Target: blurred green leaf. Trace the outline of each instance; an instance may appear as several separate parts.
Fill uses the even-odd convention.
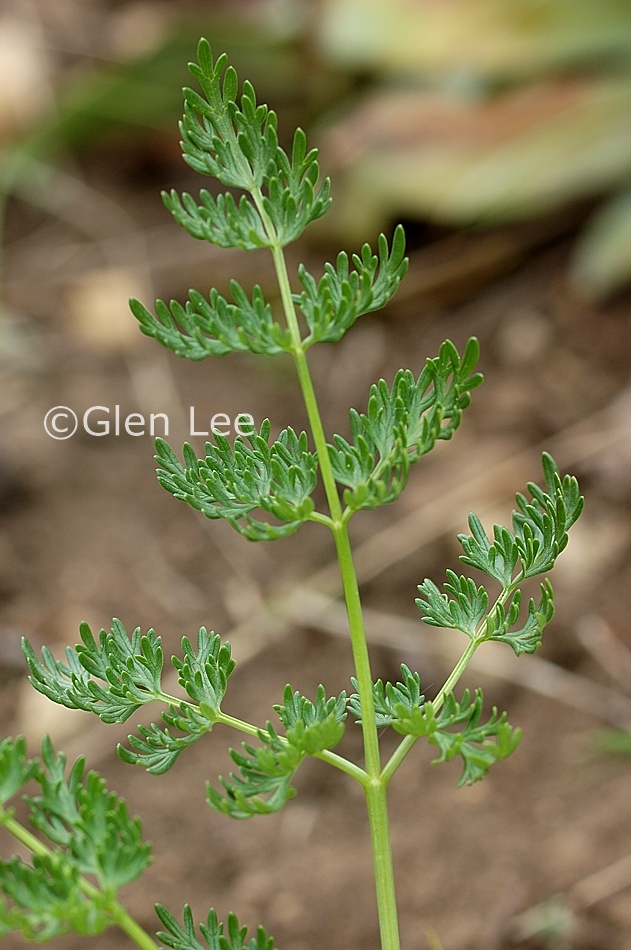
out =
[[[581,294],[591,299],[599,300],[622,287],[631,280],[631,190],[625,190],[614,197],[601,208],[597,212],[589,222],[576,248],[571,267],[571,279],[574,286]]]
[[[631,731],[624,729],[605,729],[596,731],[592,733],[591,738],[593,746],[598,753],[613,755],[631,756]]]
[[[398,90],[375,92],[354,113],[331,128],[323,145],[323,167],[339,176],[336,183],[338,227],[353,238],[369,235],[397,216],[429,218],[457,225],[492,224],[533,217],[583,197],[602,193],[626,180],[631,172],[631,78],[605,80],[565,79],[506,93],[481,102],[442,91]]]
[[[624,57],[631,48],[631,11],[627,0],[513,0],[454,0],[448,3],[438,3],[433,0],[388,0],[326,0],[319,27],[319,43],[326,56],[348,67],[378,70],[389,74],[414,73],[443,78],[446,74],[497,79],[524,79],[555,70]]]

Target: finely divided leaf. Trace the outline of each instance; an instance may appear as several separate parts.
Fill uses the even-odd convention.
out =
[[[332,697],[327,700],[324,686],[318,685],[315,705],[297,691],[293,692],[291,686],[286,685],[284,692],[282,705],[275,705],[274,708],[286,729],[286,740],[293,749],[303,754],[315,755],[338,744],[344,732],[344,721],[346,717],[346,694],[344,690],[337,698]]]
[[[184,195],[182,202],[174,192],[164,200],[176,219],[194,236],[227,247],[233,246],[248,250],[260,247],[284,246],[296,239],[310,222],[322,216],[330,205],[328,178],[318,187],[319,170],[316,149],[307,150],[304,132],[299,128],[295,133],[290,157],[278,144],[276,115],[264,105],[257,104],[254,88],[248,81],[244,82],[239,105],[237,101],[238,77],[230,66],[221,80],[227,59],[222,55],[214,64],[210,45],[203,39],[198,46],[199,65],[191,64],[189,68],[202,87],[203,96],[188,88],[184,90],[185,112],[180,126],[184,159],[195,171],[215,177],[223,184],[250,192],[253,202],[242,196],[238,207],[230,194],[214,199],[206,191],[201,194],[202,206],[197,207],[190,195]]]
[[[62,752],[56,757],[49,739],[45,737],[42,743],[43,764],[34,776],[41,789],[41,794],[27,799],[31,812],[31,823],[57,845],[65,849],[65,858],[83,874],[94,875],[102,889],[109,893],[115,893],[120,887],[136,879],[150,863],[151,845],[143,842],[140,819],[130,817],[125,801],[114,793],[108,792],[103,779],[93,770],[82,782],[84,764],[82,759],[77,760],[66,779],[65,774],[66,759]]]
[[[183,660],[172,656],[172,663],[178,673],[179,683],[199,706],[183,702],[177,708],[171,705],[161,716],[168,728],[163,729],[153,723],[149,727],[139,726],[140,738],[129,735],[129,742],[134,751],[118,745],[118,754],[124,762],[143,766],[152,774],[162,774],[171,768],[182,751],[211,729],[220,711],[220,705],[226,690],[228,679],[236,665],[231,656],[230,643],[221,644],[220,636],[202,626],[198,632],[196,651],[187,637],[182,638]],[[180,730],[184,735],[173,735],[172,728]]]
[[[101,629],[98,644],[86,622],[80,625],[80,633],[83,643],[73,648],[66,648],[67,664],[56,660],[46,646],[42,650],[43,664],[37,657],[29,642],[23,638],[22,648],[31,673],[30,680],[34,687],[53,701],[65,706],[95,712],[105,723],[124,722],[142,705],[160,698],[163,655],[159,638],[152,629],[144,636],[138,627],[130,637],[121,623],[115,619],[110,632]]]
[[[509,587],[518,561],[521,569],[516,579],[520,580],[546,572],[552,568],[558,555],[567,546],[569,530],[581,513],[584,501],[580,494],[577,479],[566,474],[562,481],[555,461],[545,452],[542,459],[547,491],[532,483],[527,484],[533,500],[530,502],[519,492],[516,497],[519,510],[513,512],[512,520],[513,532],[502,526],[494,525],[492,543],[476,515],[470,515],[469,524],[472,534],[459,536],[464,552],[461,558],[464,562],[483,571],[496,579],[505,587]]]
[[[427,577],[418,589],[425,599],[421,598],[416,599],[416,603],[421,611],[425,623],[442,628],[451,628],[460,630],[469,636],[474,637],[486,613],[489,597],[483,586],[477,587],[472,579],[456,575],[452,570],[447,570],[448,581],[444,586],[448,594],[441,593],[436,585]]]
[[[163,202],[177,223],[181,226],[193,237],[224,248],[239,248],[246,251],[256,250],[262,247],[269,247],[269,238],[266,234],[260,216],[253,203],[243,194],[240,198],[238,204],[230,193],[213,197],[205,188],[199,192],[200,206],[189,193],[183,193],[181,198],[174,189],[170,193],[162,192]]]
[[[508,611],[500,607],[489,618],[488,632],[485,639],[495,640],[509,644],[518,656],[524,653],[532,654],[537,650],[541,643],[543,629],[551,619],[554,613],[554,593],[550,582],[547,578],[541,585],[541,597],[538,605],[531,597],[528,607],[528,616],[524,626],[517,630],[510,630],[518,618],[521,595],[517,590]]]
[[[206,457],[198,460],[189,444],[184,445],[184,465],[180,461],[167,443],[160,439],[156,440],[159,482],[166,490],[212,519],[223,518],[249,540],[273,540],[293,534],[315,509],[311,496],[317,481],[317,463],[315,457],[309,450],[305,432],[299,436],[290,428],[283,431],[275,442],[269,445],[270,425],[266,419],[258,432],[246,437],[248,444],[238,435],[233,448],[224,436],[215,432],[215,445],[206,442]],[[278,525],[252,518],[252,513],[259,509],[286,523]]]
[[[401,664],[401,670],[403,681],[395,684],[388,682],[384,684],[380,678],[373,685],[373,695],[376,717],[376,724],[378,728],[392,725],[395,719],[399,718],[396,709],[401,706],[408,710],[411,716],[413,708],[421,708],[424,703],[424,696],[420,691],[420,677],[418,673],[413,673],[405,664]],[[362,720],[362,713],[360,700],[358,692],[349,697],[348,706],[360,724]],[[354,688],[358,690],[358,684],[356,678],[350,678]]]
[[[37,761],[27,759],[26,750],[26,740],[20,736],[15,739],[8,737],[0,742],[0,806],[2,806],[14,796],[33,776],[37,768]]]
[[[257,354],[274,355],[289,349],[290,344],[288,331],[284,330],[273,320],[270,305],[265,302],[260,286],[255,285],[251,301],[236,281],[231,281],[231,290],[235,304],[230,304],[213,288],[208,299],[192,289],[185,307],[173,300],[168,308],[162,300],[156,301],[156,318],[137,300],[130,300],[130,307],[143,333],[156,339],[179,356],[194,360],[201,360],[210,356],[221,357],[230,352],[247,351]]]
[[[273,161],[268,164],[263,180],[263,207],[272,223],[279,245],[283,247],[297,239],[311,222],[323,216],[330,206],[330,181],[327,177],[318,188],[319,168],[317,160],[318,149],[307,151],[305,134],[299,127],[294,134],[291,160],[279,146]]]
[[[344,501],[350,509],[368,508],[394,501],[406,484],[410,465],[432,449],[437,439],[450,439],[460,423],[463,410],[470,404],[470,391],[482,383],[481,374],[471,374],[479,353],[478,341],[471,337],[461,358],[451,342],[442,343],[438,357],[428,360],[417,381],[410,371],[399,370],[390,389],[383,379],[371,388],[366,415],[360,415],[353,409],[350,413],[351,442],[337,435],[328,450],[336,481],[345,486]]]
[[[519,620],[522,593],[518,588],[505,601],[500,598],[487,614],[489,596],[483,586],[477,587],[472,579],[457,575],[448,569],[448,581],[444,586],[451,596],[442,593],[429,578],[418,589],[423,596],[415,602],[421,611],[425,623],[436,627],[458,629],[477,642],[495,640],[509,644],[518,656],[524,653],[534,653],[541,643],[543,629],[554,615],[554,597],[551,583],[546,579],[541,586],[541,598],[538,606],[532,598],[528,607],[528,616],[524,625],[516,631],[512,629]],[[505,592],[510,590],[507,584]]]
[[[472,536],[459,535],[458,538],[465,553],[461,558],[463,562],[487,573],[505,587],[509,585],[519,558],[519,549],[515,539],[508,529],[498,525],[494,525],[493,542],[490,542],[479,519],[475,514],[471,513],[468,520]]]
[[[222,795],[207,783],[207,798],[209,805],[218,811],[236,819],[244,819],[259,814],[267,814],[280,811],[286,802],[296,794],[290,783],[293,775],[301,763],[306,753],[283,742],[269,722],[266,730],[258,731],[263,746],[256,748],[247,743],[243,743],[244,754],[231,748],[230,755],[241,775],[230,774],[229,779],[219,778],[226,794]]]
[[[293,297],[306,319],[310,332],[304,343],[305,348],[317,342],[338,342],[361,315],[381,308],[394,294],[407,269],[408,261],[404,256],[405,240],[403,228],[399,225],[395,230],[390,255],[385,235],[381,234],[379,238],[379,257],[373,254],[368,243],[363,246],[361,256],[353,255],[352,260],[355,268],[350,270],[348,256],[345,252],[339,253],[335,267],[328,262],[325,266],[325,273],[318,283],[306,270],[302,264],[299,269],[299,278],[304,290]]]
[[[183,661],[176,657],[172,657],[172,663],[178,673],[178,681],[192,699],[199,703],[204,703],[217,713],[226,690],[228,679],[237,664],[231,657],[231,648],[229,643],[221,644],[220,636],[204,627],[200,627],[198,634],[196,652],[187,636],[182,638]]]
[[[284,688],[283,699],[283,704],[273,705],[287,731],[295,728],[301,721],[307,729],[318,723],[323,723],[331,717],[338,723],[343,723],[346,717],[346,694],[343,690],[339,696],[327,699],[324,685],[318,685],[315,705],[298,691],[294,692],[289,684]]]
[[[338,745],[344,732],[344,721],[346,717],[346,695],[343,691],[339,696],[327,699],[323,685],[318,687],[315,704],[287,685],[284,690],[283,703],[274,707],[287,731],[284,737],[279,736],[270,722],[264,730],[258,730],[263,747],[255,747],[243,742],[244,754],[230,749],[231,757],[239,769],[240,775],[230,774],[229,779],[219,778],[226,794],[222,795],[211,786],[207,786],[209,804],[217,810],[238,819],[279,811],[296,792],[289,783],[306,755],[314,755]]]
[[[153,723],[148,727],[138,725],[141,738],[129,734],[128,739],[133,751],[119,744],[117,750],[119,756],[125,763],[143,766],[151,774],[163,774],[172,767],[182,751],[212,729],[213,720],[201,714],[194,708],[182,703],[178,709],[170,705],[167,712],[162,712],[162,717],[168,728],[162,729]],[[185,734],[180,736],[174,735],[169,727],[179,729]]]
[[[78,869],[55,856],[49,857],[34,856],[32,865],[27,864],[17,857],[0,862],[0,889],[11,901],[11,906],[0,903],[0,937],[12,931],[20,931],[27,940],[42,942],[72,931],[85,936],[100,933],[113,922],[109,914],[99,908],[98,900],[87,898],[80,890]]]
[[[482,690],[476,690],[475,699],[471,702],[469,690],[465,691],[459,704],[452,694],[448,695],[442,708],[436,717],[431,703],[427,702],[421,707],[415,707],[410,711],[403,703],[396,707],[398,717],[392,724],[395,730],[405,735],[426,736],[429,742],[438,747],[440,754],[433,764],[437,764],[448,761],[458,755],[462,758],[464,766],[458,785],[472,784],[482,778],[494,763],[509,756],[518,746],[521,736],[521,730],[512,728],[506,720],[506,712],[499,717],[495,706],[487,723],[479,725],[483,701]],[[465,726],[457,732],[449,731],[455,726]]]
[[[215,909],[210,909],[206,922],[200,924],[199,928],[204,938],[208,950],[273,950],[274,938],[268,937],[263,927],[259,926],[255,935],[246,941],[247,927],[240,927],[237,917],[233,913],[228,916],[228,933],[224,935],[224,926],[219,922]],[[197,938],[192,912],[189,905],[185,905],[183,913],[183,927],[177,920],[162,904],[156,904],[156,911],[161,923],[168,932],[158,932],[157,936],[170,950],[207,950]]]

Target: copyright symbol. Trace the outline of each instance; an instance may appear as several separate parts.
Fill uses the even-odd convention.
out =
[[[47,434],[51,437],[57,440],[64,440],[73,436],[77,430],[78,424],[77,416],[72,409],[62,406],[57,406],[49,410],[46,414],[44,421],[44,427]]]

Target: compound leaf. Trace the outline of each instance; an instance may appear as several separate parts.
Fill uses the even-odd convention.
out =
[[[178,673],[178,681],[193,701],[205,704],[217,713],[226,690],[228,679],[237,664],[231,657],[231,648],[229,643],[221,644],[220,636],[204,627],[200,627],[198,634],[196,652],[187,636],[182,638],[183,661],[174,656],[171,661]]]
[[[0,862],[0,889],[12,901],[11,906],[0,903],[0,935],[19,930],[27,940],[43,942],[65,933],[74,932],[83,935],[92,935],[100,933],[113,922],[110,916],[100,908],[98,900],[86,898],[79,886],[79,876],[77,868],[54,856],[48,857],[34,856],[32,865],[27,864],[17,857]]]
[[[405,240],[403,228],[399,225],[395,230],[390,253],[385,235],[381,234],[378,241],[379,257],[373,255],[369,245],[365,244],[362,249],[361,256],[353,255],[352,259],[355,269],[350,269],[348,256],[344,251],[338,255],[336,267],[327,262],[323,277],[317,283],[301,264],[299,271],[299,279],[304,289],[300,295],[294,295],[294,300],[299,306],[307,322],[310,332],[304,343],[305,348],[317,342],[338,342],[361,315],[381,308],[394,294],[407,269],[408,261],[404,256]]]
[[[351,442],[337,435],[328,449],[336,481],[345,486],[344,500],[349,509],[370,508],[396,500],[406,484],[410,466],[431,450],[438,439],[450,439],[460,423],[463,410],[470,404],[470,391],[482,383],[482,375],[471,373],[479,352],[477,340],[470,338],[462,358],[450,341],[443,342],[437,358],[428,360],[417,381],[410,371],[399,370],[390,389],[384,380],[371,387],[366,415],[350,410]]]
[[[200,738],[205,733],[211,731],[214,719],[210,719],[192,707],[182,703],[178,709],[170,705],[167,712],[162,712],[162,717],[168,728],[162,729],[153,723],[148,727],[138,725],[140,738],[131,734],[128,739],[133,751],[119,744],[117,750],[119,756],[125,763],[143,766],[150,774],[163,774],[172,767],[182,751]],[[185,734],[181,736],[173,735],[169,727],[177,728]]]
[[[275,705],[274,708],[286,729],[286,740],[292,748],[301,754],[315,755],[338,744],[344,732],[344,721],[346,717],[346,694],[344,690],[337,698],[332,697],[327,700],[324,686],[318,685],[315,705],[307,698],[301,695],[299,691],[293,692],[291,686],[286,685],[284,692],[282,705]]]
[[[554,594],[550,582],[547,578],[541,585],[541,597],[538,605],[532,597],[528,606],[528,614],[525,624],[518,630],[509,629],[516,622],[519,611],[520,592],[517,591],[508,612],[499,606],[489,619],[488,633],[485,639],[495,640],[509,644],[518,656],[524,653],[532,654],[537,650],[541,643],[543,629],[551,619],[554,613]]]
[[[432,704],[428,701],[421,707],[416,706],[411,710],[402,703],[396,707],[397,718],[392,724],[395,730],[405,735],[426,736],[429,742],[439,749],[440,755],[432,764],[438,764],[450,760],[458,755],[462,758],[464,767],[457,785],[472,784],[481,779],[494,763],[509,756],[517,747],[521,738],[521,730],[512,728],[506,720],[506,712],[499,717],[495,706],[487,723],[479,725],[483,701],[482,690],[476,690],[475,699],[471,700],[469,691],[465,690],[461,701],[457,702],[452,694],[448,695],[439,713],[435,715]],[[453,726],[464,726],[458,732],[450,731]]]
[[[204,96],[188,88],[184,90],[185,112],[180,126],[184,159],[196,171],[216,178],[224,185],[244,190],[252,195],[253,202],[243,196],[237,206],[230,193],[215,199],[206,192],[201,194],[202,206],[196,206],[190,195],[184,195],[181,202],[175,193],[164,197],[176,220],[194,236],[225,247],[239,247],[250,250],[260,247],[284,246],[296,239],[310,222],[320,217],[328,210],[330,183],[327,178],[318,188],[319,169],[316,149],[307,151],[305,134],[301,129],[296,130],[290,157],[278,144],[276,114],[264,105],[257,104],[255,92],[250,82],[244,82],[239,105],[237,101],[238,77],[232,66],[224,72],[226,60],[223,55],[213,63],[212,51],[206,40],[201,40],[198,49],[199,64],[190,64],[191,73],[200,81]]]
[[[114,618],[110,632],[100,631],[98,644],[86,622],[79,627],[82,643],[73,648],[66,648],[67,664],[56,660],[46,646],[42,650],[43,663],[38,659],[30,643],[23,637],[22,649],[31,673],[30,681],[35,688],[53,701],[68,707],[95,712],[105,723],[124,722],[141,706],[160,697],[163,656],[160,639],[152,629],[144,636],[138,627],[130,637],[119,620]]]
[[[231,290],[235,303],[231,304],[213,288],[208,299],[193,289],[189,293],[189,300],[184,307],[176,301],[171,301],[169,307],[161,300],[156,301],[156,314],[155,318],[138,300],[132,299],[129,306],[139,322],[141,331],[146,335],[154,338],[181,357],[197,361],[211,356],[221,357],[230,352],[247,351],[257,354],[274,355],[287,350],[290,344],[288,331],[284,330],[273,320],[270,305],[266,304],[260,286],[254,287],[251,301],[236,281],[231,281]]]
[[[261,426],[260,432],[247,436],[248,446],[241,436],[236,437],[233,449],[228,440],[219,433],[215,433],[215,445],[206,442],[204,459],[197,459],[190,445],[184,445],[184,465],[163,439],[156,439],[156,459],[161,467],[158,471],[159,483],[175,496],[211,519],[224,518],[240,533],[250,540],[273,540],[293,534],[315,509],[311,496],[317,482],[317,459],[308,449],[306,433],[297,434],[290,428],[283,430],[275,442],[269,444],[270,424],[266,419]],[[257,508],[286,523],[278,525],[255,519],[252,514]]]
[[[27,759],[26,750],[26,740],[20,736],[15,739],[8,737],[0,742],[0,806],[2,806],[14,796],[35,774],[37,767],[37,761]]]
[[[518,561],[521,568],[518,579],[522,580],[551,570],[559,553],[567,546],[568,532],[582,511],[584,500],[580,494],[577,479],[567,474],[561,481],[559,470],[551,456],[544,452],[542,460],[547,492],[532,482],[527,485],[532,498],[530,503],[522,493],[515,495],[519,510],[512,513],[513,531],[495,524],[491,543],[478,518],[473,514],[469,516],[470,536],[460,534],[459,539],[464,551],[461,560],[468,565],[478,568],[496,579],[505,587],[509,587]]]
[[[441,593],[437,586],[428,578],[417,588],[424,597],[416,599],[416,603],[421,611],[425,623],[442,628],[451,628],[460,630],[469,636],[474,637],[486,613],[489,599],[484,587],[477,587],[472,579],[457,575],[451,570],[446,571],[448,579],[444,586],[448,594]]]
[[[229,754],[239,769],[240,775],[230,773],[229,779],[219,778],[226,794],[222,795],[210,785],[207,786],[208,802],[213,808],[236,819],[279,811],[296,792],[289,784],[306,755],[315,755],[338,744],[344,732],[344,721],[346,717],[346,695],[344,691],[337,697],[327,699],[323,685],[318,687],[315,704],[287,685],[283,695],[283,704],[273,706],[286,729],[286,736],[279,736],[270,722],[258,734],[263,746],[255,747],[243,742],[243,753],[231,749]]]
[[[92,770],[83,782],[84,759],[77,760],[66,779],[65,772],[66,760],[62,752],[56,756],[49,739],[45,737],[42,743],[42,764],[34,775],[42,794],[28,799],[31,823],[56,844],[65,849],[65,855],[81,874],[93,874],[105,892],[114,893],[122,886],[136,879],[150,863],[151,845],[142,841],[142,831],[139,819],[130,817],[125,801],[114,793],[108,793],[104,779]]]
[[[266,730],[259,730],[259,737],[263,745],[257,748],[243,742],[243,754],[231,748],[230,755],[241,775],[230,774],[229,779],[219,778],[226,794],[222,795],[208,783],[207,788],[207,801],[214,809],[236,819],[244,819],[260,814],[267,814],[280,811],[287,801],[296,795],[290,784],[293,775],[307,754],[296,747],[289,745],[280,738],[269,722]]]

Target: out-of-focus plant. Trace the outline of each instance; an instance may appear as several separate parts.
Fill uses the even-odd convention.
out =
[[[627,0],[457,0],[447,3],[424,0],[325,0],[318,35],[320,47],[326,57],[355,70],[368,70],[390,80],[388,87],[373,89],[351,115],[335,123],[326,141],[330,167],[345,171],[346,201],[340,204],[340,226],[356,239],[402,214],[458,225],[485,226],[532,217],[575,201],[609,196],[588,222],[576,248],[571,267],[573,284],[588,296],[601,299],[631,280],[631,198],[627,189],[631,172],[631,3]],[[357,194],[363,194],[358,217]]]

